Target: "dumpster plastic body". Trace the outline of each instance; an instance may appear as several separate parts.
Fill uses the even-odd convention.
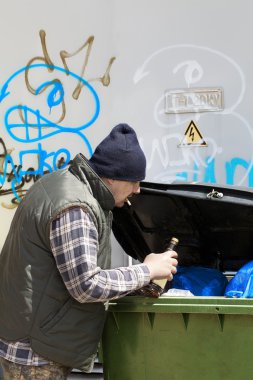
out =
[[[124,297],[126,298],[111,303],[103,337],[103,356],[105,380],[167,380],[229,380],[248,379],[252,377],[253,371],[252,349],[253,345],[253,301],[248,299],[232,299],[204,297],[184,298],[165,298],[161,297],[157,300],[137,297]]]
[[[252,348],[253,344],[253,299],[236,299],[221,297],[167,297],[153,298],[129,296],[109,303],[108,314],[102,341],[104,372],[105,380],[230,380],[251,378],[253,374]],[[126,252],[142,262],[148,252],[162,252],[167,241],[173,236],[179,238],[180,243],[178,247],[179,264],[188,265],[200,265],[218,269],[229,276],[233,276],[240,267],[253,258],[253,192],[226,188],[213,188],[209,186],[142,184],[140,195],[132,200],[132,205],[115,211],[114,234]]]

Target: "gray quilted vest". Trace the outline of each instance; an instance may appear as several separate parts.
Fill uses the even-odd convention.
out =
[[[44,176],[31,187],[16,211],[5,243],[0,256],[0,337],[6,340],[13,341],[29,338],[34,351],[44,357],[67,366],[78,368],[84,371],[89,371],[92,367],[103,328],[106,314],[104,304],[100,302],[80,304],[69,295],[58,271],[50,248],[49,233],[51,220],[64,210],[77,205],[81,207],[90,214],[98,231],[99,241],[98,266],[105,269],[110,267],[110,252],[111,210],[114,206],[114,198],[109,190],[89,166],[87,160],[81,155],[77,155],[70,167]]]

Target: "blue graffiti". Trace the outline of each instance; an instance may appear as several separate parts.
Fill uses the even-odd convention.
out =
[[[206,168],[204,178],[204,183],[217,183],[215,175],[215,160],[208,157],[206,160]]]
[[[57,161],[60,157],[65,155],[65,161],[64,159],[65,164],[61,167],[63,168],[66,166],[66,162],[69,162],[70,158],[70,152],[66,149],[63,148],[58,150],[59,151],[47,153],[47,151],[42,149],[42,148],[41,144],[38,144],[38,149],[28,150],[19,152],[19,161],[21,166],[23,167],[23,165],[24,159],[26,155],[30,155],[28,156],[34,155],[34,157],[39,157],[38,169],[26,170],[20,170],[19,172],[19,176],[16,178],[17,182],[20,182],[22,177],[23,176],[27,174],[34,175],[38,175],[42,176],[45,171],[51,172],[55,170],[57,170]],[[45,161],[52,157],[53,159],[52,165]]]
[[[90,119],[79,127],[65,126],[61,126],[42,116],[39,110],[34,110],[24,105],[19,105],[11,107],[5,114],[5,126],[10,136],[17,141],[22,142],[34,142],[53,136],[62,132],[74,133],[81,137],[86,145],[90,154],[92,154],[92,148],[87,138],[80,132],[93,124],[99,115],[100,107],[99,99],[96,92],[90,84],[82,78],[76,75],[75,73],[68,71],[68,75],[69,75],[82,82],[90,92],[95,102],[94,112]],[[64,96],[64,92],[61,82],[46,82],[40,85],[36,90],[36,94],[40,94],[41,90],[51,84],[53,85],[53,88],[49,94],[47,100],[48,105],[50,109],[62,102]],[[10,83],[14,78],[28,69],[32,69],[40,67],[49,68],[66,73],[66,70],[60,67],[43,64],[36,64],[24,67],[14,73],[3,86],[0,95],[0,102],[8,96],[11,92],[7,92]],[[15,111],[21,111],[24,113],[25,123],[13,123],[9,121],[11,114]],[[28,122],[29,116],[36,116],[36,122],[32,124]],[[23,137],[17,136],[17,130],[19,133],[22,127],[24,131]],[[34,128],[37,128],[37,136],[33,138],[30,136],[34,134]],[[55,100],[56,93],[60,93],[59,98]]]
[[[42,149],[42,145],[38,143],[38,148],[19,152],[19,165],[15,165],[13,158],[9,154],[5,155],[4,165],[3,170],[3,174],[0,173],[0,185],[3,186],[6,181],[6,179],[8,182],[10,178],[12,192],[19,201],[21,200],[17,192],[17,189],[20,189],[20,185],[23,186],[24,182],[24,178],[30,176],[29,181],[31,178],[38,179],[46,173],[50,173],[59,169],[58,163],[61,161],[61,169],[65,168],[69,162],[71,158],[70,152],[66,149],[63,148],[56,151],[48,153],[46,150]],[[38,158],[38,165],[37,169],[33,168],[30,168],[26,170],[23,170],[25,160],[27,156],[31,157]],[[11,171],[7,172],[10,166]],[[52,164],[47,160],[52,161]]]
[[[201,175],[199,165],[194,161],[194,169],[189,173],[186,171],[176,173],[176,178],[183,181],[190,182],[200,182],[213,184],[217,184],[215,172],[215,159],[213,158],[207,157],[205,163],[205,167],[203,175]],[[234,157],[230,161],[226,161],[225,165],[226,185],[235,185],[235,176],[239,168],[244,168],[248,178],[248,187],[253,187],[253,166],[251,161],[247,161],[239,157]]]
[[[44,89],[52,85],[55,88],[53,88],[48,96],[48,100],[47,98],[49,108],[51,109],[53,106],[57,106],[58,105],[63,101],[64,97],[64,89],[61,82],[51,81],[50,82],[46,82],[39,86],[35,92],[36,95],[40,94]],[[58,92],[59,93],[59,97],[56,101],[55,99]]]
[[[253,173],[252,162],[249,161],[249,162],[241,158],[235,157],[230,162],[226,162],[225,167],[226,167],[227,179],[227,184],[232,185],[234,182],[234,178],[237,167],[239,166],[243,167],[247,172],[248,170],[248,185],[249,187],[253,187]]]
[[[3,85],[0,92],[0,104],[11,95],[10,85],[14,78],[15,78],[29,69],[45,68],[62,72],[78,80],[90,93],[94,103],[94,111],[87,121],[83,122],[82,125],[76,127],[70,126],[63,126],[55,123],[41,115],[40,110],[31,108],[26,105],[16,105],[9,108],[5,113],[4,122],[7,132],[14,140],[24,143],[32,143],[41,141],[61,133],[71,133],[80,137],[84,143],[90,155],[92,154],[92,148],[87,138],[82,131],[95,123],[100,111],[100,103],[97,93],[89,83],[74,73],[57,66],[52,66],[45,64],[34,64],[22,68],[16,71]],[[2,175],[0,172],[0,185],[3,186],[7,178],[11,178],[11,189],[17,200],[21,201],[17,190],[24,184],[24,176],[29,176],[37,177],[58,169],[58,162],[62,161],[61,168],[65,167],[69,162],[71,158],[70,152],[64,148],[60,149],[55,152],[48,152],[42,148],[42,144],[38,143],[37,149],[27,149],[19,152],[19,165],[14,164],[12,157],[5,150],[5,154],[0,156],[5,158]],[[47,97],[47,104],[50,110],[60,104],[64,101],[64,88],[58,79],[53,81],[48,81],[43,83],[36,89],[35,96],[38,95],[48,87],[51,89]],[[38,169],[31,168],[27,170],[23,170],[25,160],[32,155],[38,157]],[[20,122],[15,123],[11,121],[11,117],[14,112],[19,112],[22,116],[22,120],[20,117]],[[11,167],[11,176],[7,168]],[[52,160],[52,165],[47,161]]]

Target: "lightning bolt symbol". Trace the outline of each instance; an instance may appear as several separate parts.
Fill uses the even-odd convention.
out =
[[[193,132],[194,128],[192,127],[191,127],[189,135],[189,138],[190,136],[193,143],[194,140],[194,130]]]

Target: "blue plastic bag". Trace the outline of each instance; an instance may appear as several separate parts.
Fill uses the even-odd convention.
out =
[[[253,298],[253,261],[250,261],[242,267],[240,269],[232,279],[231,279],[226,288],[225,295],[226,297],[245,298]]]
[[[197,267],[191,266],[189,267],[178,267],[177,273],[174,276],[172,283],[172,288],[188,290],[194,295],[197,296],[223,296],[228,282],[227,278],[219,271],[215,269],[203,267]]]

